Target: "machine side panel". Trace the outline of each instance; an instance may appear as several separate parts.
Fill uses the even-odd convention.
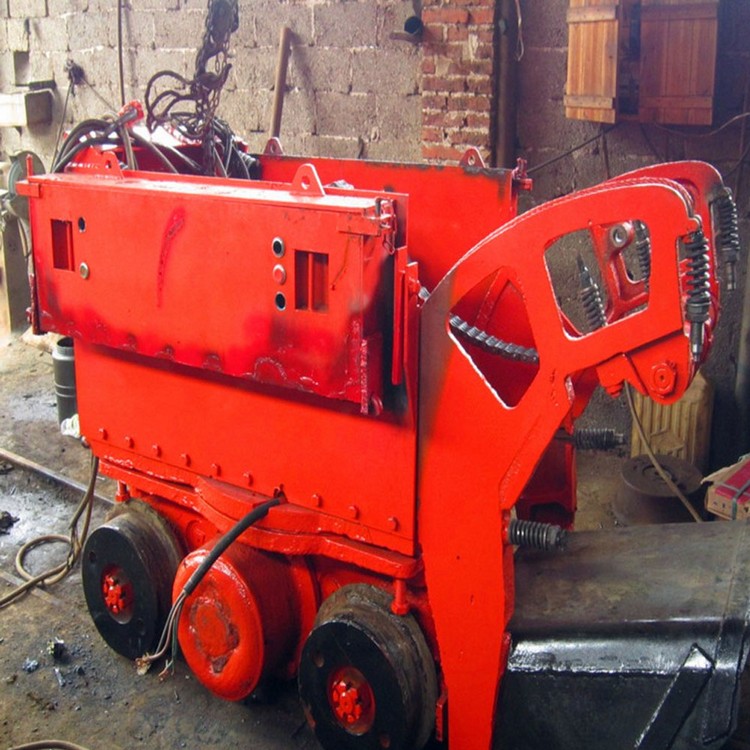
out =
[[[286,190],[202,185],[194,182],[156,182],[145,179],[107,179],[77,175],[44,178],[41,198],[34,201],[33,214],[41,326],[99,344],[263,383],[270,383],[360,404],[365,412],[370,398],[382,398],[382,350],[390,299],[392,235],[390,219],[373,196],[298,198]]]
[[[146,360],[102,348],[76,344],[76,366],[81,428],[97,456],[127,468],[134,468],[175,482],[189,483],[197,473],[269,496],[280,488],[290,502],[318,513],[319,532],[338,534],[407,554],[413,554],[415,431],[409,427],[353,413],[331,410],[311,397],[290,398],[285,389],[258,387],[211,375],[196,377],[194,372],[173,363]]]

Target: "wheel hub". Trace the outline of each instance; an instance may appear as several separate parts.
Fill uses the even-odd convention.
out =
[[[102,592],[105,605],[113,617],[122,623],[131,617],[134,597],[132,582],[119,566],[111,566],[104,571],[102,578]]]
[[[353,734],[363,734],[371,728],[375,715],[375,702],[371,687],[361,672],[353,667],[349,666],[336,671],[332,677],[329,698],[334,715],[341,725],[349,732]]]

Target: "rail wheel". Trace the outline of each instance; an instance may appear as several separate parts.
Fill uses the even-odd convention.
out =
[[[438,691],[435,664],[419,625],[411,614],[401,618],[390,611],[391,597],[379,588],[362,584],[342,587],[323,603],[302,652],[299,670],[300,696],[308,718],[321,744],[329,750],[420,750],[432,734]]]
[[[154,647],[164,625],[171,605],[172,582],[181,557],[179,546],[167,523],[143,502],[132,500],[117,507],[113,515],[90,535],[84,547],[82,559],[82,579],[88,609],[100,634],[112,649],[133,660]]]

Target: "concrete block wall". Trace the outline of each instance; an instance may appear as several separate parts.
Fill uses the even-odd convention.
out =
[[[391,37],[414,11],[411,2],[403,0],[289,0],[239,0],[240,26],[231,41],[233,70],[223,92],[218,114],[257,151],[263,148],[268,137],[280,30],[286,24],[293,32],[281,135],[285,151],[338,157],[404,160],[421,159],[421,51],[417,45]],[[19,76],[18,66],[25,61],[24,78],[30,80],[54,79],[58,86],[54,116],[59,123],[68,86],[64,64],[70,59],[81,65],[91,86],[77,86],[66,111],[66,125],[119,107],[116,0],[0,0],[0,91],[11,91]],[[152,74],[168,68],[190,78],[204,29],[207,0],[125,0],[123,17],[125,99],[142,99]],[[0,145],[6,153],[23,148],[36,149],[48,164],[54,148],[56,126],[0,131]]]

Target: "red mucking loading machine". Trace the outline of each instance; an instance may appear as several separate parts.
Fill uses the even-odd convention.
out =
[[[132,659],[158,651],[162,630],[174,630],[188,665],[206,687],[224,699],[241,700],[265,680],[297,678],[305,712],[324,748],[414,750],[441,741],[452,750],[582,748],[720,748],[733,729],[748,634],[750,541],[745,523],[716,523],[568,533],[575,515],[574,424],[597,386],[616,396],[626,383],[660,403],[679,399],[708,353],[719,310],[719,255],[736,251],[733,205],[717,171],[702,163],[684,162],[643,169],[517,215],[517,193],[531,187],[522,170],[486,169],[473,149],[454,167],[286,157],[275,142],[253,159],[235,142],[214,140],[212,176],[194,173],[206,145],[155,146],[135,130],[123,149],[126,116],[113,123],[87,123],[49,175],[30,175],[21,189],[30,199],[35,329],[73,336],[81,431],[105,474],[118,482],[116,510],[87,542],[82,565],[88,607],[108,645]],[[573,256],[581,320],[568,312],[554,271],[558,259]]]

